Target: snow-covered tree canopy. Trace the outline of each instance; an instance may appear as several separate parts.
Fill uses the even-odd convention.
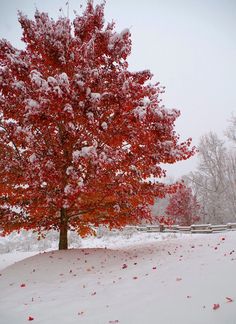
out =
[[[160,163],[170,163],[189,158],[194,152],[189,139],[181,144],[174,130],[174,123],[179,114],[178,110],[169,110],[162,106],[159,97],[163,90],[159,85],[150,83],[151,75],[150,71],[132,72],[128,70],[127,58],[131,50],[130,30],[126,29],[119,33],[114,30],[114,23],[104,24],[104,4],[95,6],[89,0],[83,15],[77,15],[71,24],[68,18],[61,17],[54,21],[45,13],[36,11],[34,21],[19,12],[19,21],[23,30],[23,40],[26,45],[25,50],[17,50],[6,40],[0,40],[0,132],[1,178],[0,182],[2,208],[1,225],[7,232],[19,228],[49,229],[54,228],[66,231],[69,226],[76,229],[82,234],[86,234],[91,225],[106,224],[117,227],[137,222],[143,217],[148,219],[150,214],[149,206],[155,196],[162,196],[172,188],[159,184],[151,184],[144,180],[150,177],[160,178],[166,172],[160,167]],[[11,206],[18,206],[21,212],[15,213]]]

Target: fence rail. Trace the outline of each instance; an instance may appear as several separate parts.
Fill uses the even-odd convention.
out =
[[[229,231],[236,230],[236,223],[228,223],[224,225],[199,224],[194,224],[190,226],[184,226],[174,225],[168,226],[164,225],[158,226],[160,225],[154,225],[138,226],[134,227],[137,231],[148,232],[169,232],[176,233],[174,232],[193,233],[204,234],[211,233]]]

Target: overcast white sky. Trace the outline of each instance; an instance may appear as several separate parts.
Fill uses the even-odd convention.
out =
[[[181,116],[176,124],[176,129],[183,140],[188,137],[193,137],[193,142],[196,146],[200,136],[210,131],[214,131],[222,136],[232,112],[236,112],[236,0],[107,0],[105,13],[107,21],[115,20],[117,32],[128,27],[132,34],[133,49],[129,61],[131,70],[137,70],[150,69],[154,76],[153,81],[160,81],[162,85],[166,86],[166,92],[163,96],[163,102],[167,108],[178,108],[181,112]],[[66,0],[0,0],[0,38],[7,38],[14,46],[22,48],[21,37],[21,31],[17,18],[18,8],[32,18],[36,7],[41,11],[49,12],[50,16],[56,18],[61,7],[67,16]],[[177,177],[194,169],[196,165],[196,157],[191,160],[175,164],[169,168],[169,175]],[[73,9],[81,12],[80,5],[85,4],[86,0],[69,0],[69,7],[70,17],[74,18]]]

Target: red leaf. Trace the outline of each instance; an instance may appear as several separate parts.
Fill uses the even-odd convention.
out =
[[[35,319],[31,316],[29,316],[28,319],[28,321],[33,321]]]
[[[26,284],[23,283],[19,286],[22,287],[26,287]]]
[[[221,307],[220,306],[219,304],[214,304],[213,306],[213,310],[216,310]]]
[[[229,302],[233,302],[233,299],[229,297],[226,297],[228,303]]]
[[[78,315],[83,315],[84,313],[84,311],[80,311],[82,312],[78,312]]]

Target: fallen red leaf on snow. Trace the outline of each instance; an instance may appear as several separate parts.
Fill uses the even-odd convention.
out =
[[[21,287],[25,287],[27,286],[23,283],[19,286]]]
[[[134,280],[138,279],[138,277],[134,276],[136,277],[133,277]]]
[[[233,302],[233,299],[229,297],[226,297],[227,302]]]
[[[78,312],[78,315],[83,315],[84,313],[84,311],[80,311],[82,312]]]
[[[126,269],[128,267],[127,264],[123,264],[122,269]]]
[[[29,316],[28,319],[28,321],[33,321],[35,319],[31,316]]]
[[[220,306],[219,304],[214,304],[213,306],[213,310],[216,310],[221,307]]]

